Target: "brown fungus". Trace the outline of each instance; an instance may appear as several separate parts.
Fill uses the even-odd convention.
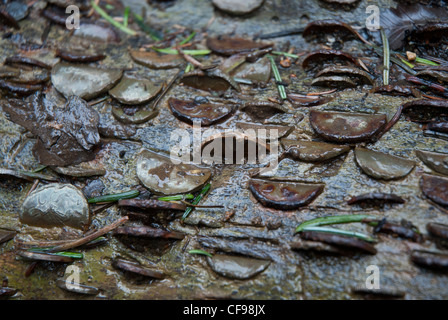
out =
[[[52,167],[52,170],[60,174],[73,177],[82,177],[101,176],[106,174],[106,171],[104,167],[103,163],[97,160],[93,160],[91,161],[83,162],[79,164],[63,167]]]
[[[248,134],[238,131],[231,132],[227,131],[210,135],[206,138],[204,140],[201,146],[202,158],[202,162],[209,164],[241,164],[245,163],[252,164],[262,163],[269,155],[271,146],[261,139],[257,139],[254,135]]]
[[[324,19],[310,22],[305,28],[302,34],[303,37],[309,41],[315,38],[321,38],[323,34],[330,34],[334,35],[336,33],[340,39],[344,40],[359,39],[365,41],[356,30],[346,23],[338,20],[332,19]]]
[[[3,92],[8,95],[21,96],[28,96],[38,91],[41,91],[43,88],[42,84],[26,84],[16,83],[9,81],[1,80],[0,78],[0,92]]]
[[[9,27],[12,27],[16,29],[20,29],[20,27],[16,19],[13,17],[11,15],[8,11],[4,9],[0,9],[0,23]]]
[[[50,81],[50,75],[48,71],[44,69],[37,68],[33,68],[33,70],[19,70],[17,76],[6,79],[12,84],[14,83],[26,85],[44,85],[49,79]]]
[[[185,238],[185,234],[179,232],[163,230],[164,229],[153,228],[146,226],[120,226],[113,231],[114,235],[121,235],[137,237],[151,238],[155,238],[172,239],[181,240]]]
[[[404,104],[403,107],[403,113],[407,119],[416,122],[422,122],[420,123],[439,121],[444,121],[448,120],[448,101],[444,100],[436,100],[420,99],[418,100],[414,100]]]
[[[47,69],[51,69],[52,67],[48,64],[40,60],[33,58],[25,56],[19,55],[15,55],[13,56],[7,57],[4,62],[5,65],[25,65],[29,66],[42,68]]]
[[[420,187],[424,195],[431,200],[438,204],[444,206],[448,206],[448,178],[432,175],[424,174],[421,178],[420,183]]]
[[[57,6],[51,5],[47,5],[44,10],[41,11],[42,16],[44,17],[53,23],[63,26],[66,26],[67,16],[65,13],[65,7],[64,9]]]
[[[425,151],[420,150],[416,150],[415,152],[418,158],[423,161],[424,164],[436,172],[440,173],[444,175],[448,175],[448,154],[444,153]]]
[[[419,26],[414,30],[410,36],[411,39],[418,41],[418,40],[422,41],[423,40],[428,43],[439,43],[441,38],[448,36],[448,22],[445,17],[445,21],[428,21],[423,25]],[[447,11],[444,12],[448,13]]]
[[[333,66],[329,66],[319,71],[316,75],[316,77],[321,77],[325,76],[326,77],[334,75],[345,76],[350,77],[351,81],[356,83],[355,87],[358,83],[373,85],[374,82],[371,76],[366,72],[358,68],[351,66],[343,66],[335,65]]]
[[[150,68],[155,69],[169,69],[178,67],[184,63],[184,60],[178,55],[167,54],[163,54],[153,51],[147,51],[131,50],[130,53],[132,59],[137,63]]]
[[[347,204],[351,205],[358,204],[364,205],[372,203],[372,204],[397,203],[401,204],[405,203],[405,200],[399,196],[398,196],[394,194],[389,194],[378,192],[374,192],[372,193],[363,194],[355,196],[353,196],[349,201],[348,199]]]
[[[220,65],[220,69],[227,73],[231,76],[235,78],[240,78],[245,80],[249,80],[255,84],[266,84],[271,78],[271,65],[270,61],[266,58],[262,58],[257,61],[251,62],[247,61],[247,54],[238,54],[232,56],[227,59]]]
[[[368,141],[383,128],[387,121],[386,115],[382,114],[364,114],[356,113],[338,112],[320,111],[312,110],[310,113],[310,121],[311,125],[317,134],[326,140],[338,142],[348,142],[350,143]]]
[[[393,85],[382,85],[384,86],[374,87],[371,91],[371,92],[385,95],[398,96],[407,96],[405,97],[413,96],[417,97],[419,95],[416,91],[416,90],[412,88],[407,86]]]
[[[334,97],[325,97],[318,95],[317,96],[313,95],[307,95],[297,94],[289,93],[291,94],[287,94],[288,99],[294,106],[299,107],[309,107],[318,106],[329,102],[334,99],[332,98]]]
[[[99,116],[97,112],[88,106],[86,102],[78,97],[74,96],[70,97],[64,107],[60,108],[53,102],[44,97],[40,93],[36,93],[25,100],[11,99],[2,102],[2,108],[9,115],[10,120],[24,127],[29,130],[37,137],[37,141],[33,149],[33,153],[41,164],[53,166],[65,166],[77,164],[85,161],[89,161],[95,158],[94,148],[99,145],[100,141],[98,130]]]
[[[311,85],[318,86],[330,87],[343,88],[355,88],[358,84],[349,77],[345,76],[330,75],[332,76],[321,76],[316,78],[312,80]]]
[[[416,264],[420,266],[425,267],[432,269],[441,269],[445,270],[448,269],[448,255],[446,254],[435,252],[419,250],[412,250],[411,255],[411,261]]]
[[[434,121],[426,124],[425,127],[426,130],[434,131],[444,133],[448,133],[448,120],[447,122],[439,121]]]
[[[92,99],[106,92],[116,84],[120,79],[122,75],[122,70],[117,70],[103,69],[86,65],[66,63],[67,62],[61,62],[52,68],[51,77],[52,83],[57,90],[67,98],[71,96],[77,96],[83,99],[88,100]]]
[[[356,65],[357,63],[355,58],[351,55],[347,53],[338,50],[328,49],[321,49],[312,52],[305,56],[302,62],[302,67],[305,69],[309,69],[318,62],[319,66],[324,61],[330,60],[343,62],[348,63],[346,62]]]
[[[112,260],[112,266],[117,269],[142,276],[158,279],[162,279],[166,277],[165,273],[163,271],[150,268],[143,266],[140,265],[132,261],[126,260],[119,258]]]
[[[305,240],[317,241],[325,243],[333,246],[340,247],[347,249],[358,251],[370,254],[376,254],[376,250],[374,246],[370,243],[366,241],[356,238],[348,236],[342,235],[332,234],[323,232],[309,231],[305,231],[300,233],[300,237]]]
[[[255,259],[242,256],[221,254],[217,254],[212,257],[208,257],[207,261],[212,270],[220,275],[228,278],[235,279],[243,280],[251,278],[264,271],[269,265],[271,261]]]
[[[109,90],[109,94],[115,99],[123,104],[130,105],[142,104],[156,97],[160,93],[162,89],[162,85],[158,85],[147,79],[140,79],[124,76],[116,86]]]
[[[4,243],[14,238],[17,233],[14,231],[2,229],[0,229],[0,244]]]
[[[240,53],[247,53],[255,51],[261,49],[267,48],[273,45],[269,43],[256,42],[252,40],[242,38],[220,37],[213,38],[208,36],[206,44],[209,49],[218,54],[229,56]]]
[[[318,253],[333,254],[348,255],[349,251],[340,247],[321,242],[316,241],[312,241],[301,239],[297,239],[289,243],[290,248],[295,251],[313,251]]]
[[[410,173],[415,166],[415,162],[414,161],[391,155],[363,148],[355,148],[355,158],[357,163],[364,173],[376,179],[382,179],[387,180],[403,178]]]
[[[102,60],[106,58],[106,55],[105,55],[101,53],[93,52],[87,52],[84,50],[75,50],[72,48],[68,49],[64,48],[59,48],[57,51],[56,56],[59,57],[64,60],[70,62],[94,62]]]
[[[377,228],[375,228],[374,232],[379,233],[383,233],[388,234],[402,238],[411,240],[415,242],[420,243],[424,241],[423,235],[419,232],[418,228],[408,221],[402,219],[401,223],[393,223],[385,221],[384,223],[380,222],[379,223]]]
[[[309,184],[294,182],[290,182],[270,181],[258,179],[252,179],[249,183],[249,188],[254,196],[263,206],[283,210],[294,210],[307,205],[323,192],[324,188],[324,184]]]
[[[240,122],[235,123],[237,129],[242,130],[244,134],[248,135],[252,135],[256,138],[266,140],[266,141],[279,139],[287,136],[294,130],[294,126],[271,125],[267,124],[252,123]]]
[[[289,110],[284,106],[280,105],[276,103],[265,101],[254,101],[252,102],[248,102],[243,105],[240,110],[248,114],[251,119],[255,121],[261,121],[270,118],[276,114],[281,113],[288,113]]]
[[[175,98],[169,98],[168,103],[174,115],[179,119],[187,123],[192,124],[197,121],[201,123],[201,126],[209,126],[216,123],[221,122],[229,118],[236,110],[236,105],[228,105],[220,103],[213,103],[208,101],[204,103],[199,103],[194,100],[188,101]]]
[[[210,91],[223,92],[227,90],[232,87],[236,90],[240,91],[239,85],[232,79],[227,75],[218,69],[214,69],[209,71],[195,70],[191,72],[187,73],[182,76],[181,81],[184,85],[192,87],[198,89],[206,91]]]
[[[159,113],[158,109],[155,109],[151,107],[145,108],[146,107],[140,108],[131,114],[127,113],[124,108],[117,103],[111,103],[111,112],[114,117],[119,121],[124,124],[139,124],[144,123],[156,117]]]
[[[69,184],[52,183],[38,188],[30,193],[23,203],[19,214],[19,218],[22,223],[34,226],[50,228],[51,227],[63,227],[67,226],[80,229],[86,227],[90,222],[90,217],[88,204],[82,192],[77,188]]]
[[[338,145],[322,142],[314,141],[298,140],[282,139],[281,143],[284,148],[286,153],[295,160],[299,160],[309,162],[320,162],[329,160],[339,156],[342,154],[346,153],[350,150],[349,146],[342,145]]]
[[[427,224],[426,228],[429,233],[434,236],[445,240],[448,240],[448,225],[437,223],[431,222]]]
[[[206,168],[202,168],[192,164],[186,163],[182,163],[174,164],[170,157],[158,154],[148,150],[142,150],[137,157],[137,175],[140,180],[147,188],[156,193],[163,194],[180,194],[194,191],[202,187],[211,177],[211,171]]]
[[[237,15],[235,16],[245,15],[250,13],[258,9],[263,4],[264,0],[247,0],[243,1],[235,0],[212,0],[213,5],[217,8],[231,15]]]
[[[426,68],[416,73],[415,76],[422,78],[429,78],[429,79],[438,81],[448,83],[448,68],[447,66],[444,66],[440,67]]]
[[[14,296],[18,291],[18,289],[8,287],[4,286],[5,287],[0,287],[0,298],[9,297]]]

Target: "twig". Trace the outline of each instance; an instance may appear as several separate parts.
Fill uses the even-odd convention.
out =
[[[213,23],[215,21],[216,17],[214,14],[209,20],[206,25],[204,29],[204,31],[207,31]]]
[[[436,83],[429,81],[413,76],[407,76],[406,79],[407,81],[421,85],[427,86],[431,91],[434,91],[446,97],[448,97],[448,88],[445,87],[437,83]]]
[[[374,141],[378,141],[381,137],[391,129],[400,118],[403,110],[403,106],[401,104],[392,118],[384,127],[376,137],[374,137]]]
[[[116,204],[113,202],[109,202],[104,204],[103,204],[92,210],[92,215],[96,215],[100,212],[101,212],[106,209]]]
[[[306,94],[306,96],[317,96],[329,94],[333,93],[337,91],[336,87],[335,89],[327,90],[329,91],[317,92],[311,92]]]
[[[65,244],[61,244],[48,249],[47,252],[54,252],[63,251],[74,248],[80,246],[97,238],[104,235],[105,234],[116,228],[127,221],[128,221],[129,217],[128,216],[124,216],[111,224],[96,231],[87,236],[81,238]]]
[[[212,65],[206,66],[191,56],[185,53],[180,47],[181,46],[177,46],[176,49],[181,57],[186,61],[201,70],[207,70],[218,67],[216,66],[218,65]]]
[[[153,104],[153,107],[155,110],[162,99],[170,89],[181,73],[183,71],[179,70],[176,74],[165,87],[164,91],[159,95]]]
[[[35,190],[40,181],[39,179],[36,179],[33,184],[29,191],[27,193],[25,198],[27,198],[31,192]]]

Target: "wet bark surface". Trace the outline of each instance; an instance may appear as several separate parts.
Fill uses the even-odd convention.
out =
[[[394,180],[379,180],[366,175],[356,163],[353,148],[346,154],[322,163],[303,162],[285,158],[280,163],[274,179],[326,184],[325,189],[312,203],[296,210],[285,211],[265,207],[255,199],[249,188],[250,170],[261,166],[256,164],[230,165],[210,165],[212,189],[199,205],[206,206],[223,206],[223,208],[196,208],[182,223],[176,212],[163,210],[145,211],[130,209],[114,204],[92,216],[91,228],[102,228],[126,214],[130,217],[129,225],[145,225],[186,235],[181,239],[147,237],[142,239],[127,235],[106,234],[107,242],[93,248],[79,249],[85,257],[72,263],[39,262],[30,273],[30,261],[16,258],[19,241],[75,239],[81,236],[83,231],[66,228],[38,228],[22,224],[19,219],[21,206],[34,182],[5,178],[0,179],[0,228],[19,232],[14,239],[0,243],[0,276],[7,277],[15,299],[215,299],[364,299],[355,288],[365,285],[367,266],[377,265],[381,273],[381,285],[404,293],[403,299],[448,299],[448,277],[446,273],[412,263],[412,250],[437,251],[435,243],[428,240],[417,242],[383,233],[376,234],[375,255],[356,251],[345,254],[296,249],[300,237],[293,230],[304,221],[323,216],[363,213],[394,221],[408,220],[424,234],[428,223],[448,224],[448,210],[424,196],[419,185],[423,174],[435,174],[415,155],[415,150],[448,153],[447,140],[424,136],[421,123],[401,119],[377,141],[364,142],[362,147],[415,161],[416,167],[405,177]],[[339,19],[353,26],[364,26],[368,1],[363,0],[349,7],[339,7],[320,1],[292,1],[266,0],[262,6],[246,16],[232,16],[215,8],[211,1],[185,0],[163,2],[132,0],[125,3],[137,14],[146,7],[146,21],[159,30],[171,30],[176,23],[194,30],[206,30],[210,36],[230,35],[252,38],[258,35],[305,27],[310,21],[324,19]],[[135,125],[119,123],[111,113],[110,103],[106,101],[90,106],[99,116],[100,147],[94,157],[104,165],[105,174],[97,177],[78,178],[58,177],[59,181],[70,183],[82,190],[101,181],[102,194],[111,194],[136,189],[142,190],[142,197],[149,196],[149,191],[143,187],[136,173],[137,156],[143,148],[168,155],[177,142],[170,140],[172,132],[179,128],[193,134],[192,127],[172,114],[168,102],[170,98],[192,100],[201,95],[214,96],[205,92],[176,83],[158,104],[159,114],[147,122]],[[29,17],[18,22],[20,30],[13,27],[0,30],[0,62],[11,56],[22,54],[44,56],[40,59],[53,66],[57,63],[56,50],[60,41],[71,33],[62,26],[54,25],[47,31],[48,20],[32,9]],[[383,114],[390,120],[400,105],[417,99],[411,96],[395,96],[371,93],[372,86],[367,85],[349,89],[339,89],[332,100],[312,108],[317,111]],[[131,37],[116,29],[104,51],[106,58],[96,63],[107,69],[131,70],[134,75],[149,78],[155,84],[168,83],[180,69],[149,69],[134,62],[128,51],[153,42],[149,38]],[[31,171],[39,168],[40,164],[32,152],[37,141],[35,136],[29,136],[24,128],[6,118],[6,109],[0,112],[0,167]],[[269,118],[270,123],[296,127],[287,139],[320,140],[309,121],[310,108],[284,102],[288,111]],[[231,272],[215,272],[206,256],[188,253],[194,249],[200,249],[221,257],[225,254],[243,261],[256,259],[263,262],[263,267],[254,272],[233,277]],[[267,101],[278,96],[277,86],[272,77],[265,86],[241,85],[241,92],[231,89],[224,94],[226,98],[242,105],[249,101]],[[302,93],[329,90],[311,86],[312,75],[301,67],[302,57],[290,67],[279,69],[290,93]],[[60,289],[57,285],[69,264],[79,267],[81,283],[99,289],[98,295],[82,295]],[[322,43],[308,42],[299,34],[269,39],[278,50],[292,48],[305,54],[322,48]],[[404,203],[385,204],[379,207],[364,207],[347,203],[353,196],[379,192],[396,195],[404,199]],[[377,63],[377,68],[371,71],[377,87],[381,85],[382,59],[373,53],[366,54],[360,41],[348,40],[338,44],[341,50]],[[138,264],[139,271],[149,269],[165,276],[161,280],[121,271],[115,267],[120,258]],[[217,130],[234,129],[237,122],[253,122],[245,112],[238,111],[225,122],[212,125]],[[373,227],[364,224],[340,225],[341,229],[373,234]],[[45,94],[62,107],[66,100],[51,86]],[[396,6],[395,2],[380,0],[377,5],[383,10]],[[206,59],[207,64],[224,57],[213,56]],[[24,47],[35,45],[40,49],[26,51]],[[34,8],[44,8],[43,1],[37,1]],[[43,173],[57,175],[48,166]],[[232,269],[230,257],[225,267]],[[245,268],[239,267],[238,272],[244,273]],[[272,178],[268,173],[260,178]],[[91,205],[91,212],[99,207]]]

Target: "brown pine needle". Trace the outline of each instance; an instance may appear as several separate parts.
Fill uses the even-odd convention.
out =
[[[111,224],[100,229],[86,236],[79,239],[74,240],[70,242],[54,246],[46,251],[50,252],[54,252],[65,251],[73,248],[78,247],[95,239],[107,233],[116,228],[127,221],[128,221],[129,217],[128,216],[124,216]]]
[[[185,53],[180,47],[181,46],[177,46],[176,49],[185,61],[200,69],[201,70],[208,70],[217,67],[217,65],[211,65],[207,66],[203,64],[191,56]]]

